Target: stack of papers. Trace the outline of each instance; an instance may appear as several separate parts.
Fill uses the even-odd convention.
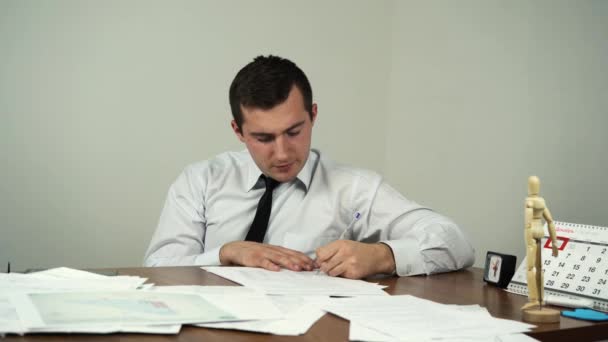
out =
[[[60,326],[43,326],[39,324],[32,324],[38,312],[30,306],[18,307],[31,294],[42,294],[72,291],[87,291],[87,293],[97,291],[126,291],[153,286],[143,284],[148,279],[135,276],[120,276],[110,277],[88,272],[63,267],[30,274],[11,273],[7,274],[0,273],[0,336],[9,333],[22,334],[32,332],[70,332],[95,333],[131,332],[176,334],[180,331],[181,325],[153,325],[135,326],[124,324],[109,324],[90,326],[82,324],[68,327]],[[18,311],[22,311],[23,320]]]
[[[111,277],[63,267],[40,272],[27,274],[13,273],[0,273],[0,293],[4,294],[15,292],[38,292],[84,290],[98,291],[101,290],[133,290],[142,287],[147,279],[135,276],[115,276]]]
[[[494,318],[483,308],[476,305],[465,306],[455,305],[446,305],[407,295],[378,298],[332,298],[330,303],[324,307],[327,311],[344,318],[350,320],[349,339],[353,341],[373,341],[377,342],[392,341],[495,341],[506,340],[509,335],[509,340],[528,341],[535,340],[521,333],[528,331],[535,326],[515,321]]]
[[[331,277],[323,273],[318,273],[315,271],[303,272],[296,272],[284,269],[277,272],[259,268],[243,267],[201,267],[205,270],[242,285],[268,294],[277,295],[322,296],[339,296],[343,297],[362,296],[390,296],[382,289],[386,287],[377,284],[360,280],[355,280],[343,278]]]
[[[137,277],[110,277],[69,269],[56,269],[33,274],[3,274],[0,278],[0,334],[13,333],[67,332],[74,333],[101,333],[126,332],[177,334],[183,324],[256,320],[281,320],[284,315],[266,295],[259,294],[255,299],[244,300],[237,298],[230,300],[217,296],[209,295],[207,299],[204,293],[173,291],[155,291],[136,289],[141,288],[146,279]],[[254,307],[264,307],[264,312],[258,312]]]
[[[42,272],[27,274],[0,274],[0,335],[11,333],[19,334],[53,332],[80,333],[100,333],[129,332],[163,334],[178,334],[182,324],[191,324],[207,328],[232,329],[286,335],[302,335],[325,313],[320,306],[327,304],[328,296],[272,296],[252,288],[231,286],[156,286],[145,284],[146,278],[126,276],[107,276],[66,268],[58,268]]]

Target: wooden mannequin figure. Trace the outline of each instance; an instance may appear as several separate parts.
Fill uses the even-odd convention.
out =
[[[539,178],[535,176],[531,176],[528,180],[528,196],[525,202],[525,237],[526,247],[527,269],[528,302],[522,307],[523,317],[523,321],[540,323],[547,322],[559,322],[560,312],[552,309],[543,308],[544,290],[544,280],[541,256],[542,248],[541,241],[544,236],[543,223],[543,218],[547,222],[552,248],[552,254],[555,258],[558,254],[558,249],[556,238],[555,226],[549,210],[546,206],[544,199],[539,196],[540,182]]]

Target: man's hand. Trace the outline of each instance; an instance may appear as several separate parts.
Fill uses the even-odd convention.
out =
[[[388,245],[381,243],[370,244],[346,240],[338,240],[321,247],[316,250],[317,257],[315,261],[316,265],[325,273],[331,276],[339,276],[354,279],[358,279],[380,273],[393,273],[396,267],[392,251]]]
[[[253,267],[260,267],[268,270],[279,271],[281,267],[294,271],[300,271],[304,270],[309,271],[313,270],[314,266],[314,261],[306,255],[298,251],[293,250],[278,246],[271,245],[248,241],[236,241],[225,244],[221,248],[219,254],[220,261],[222,265],[237,265]]]

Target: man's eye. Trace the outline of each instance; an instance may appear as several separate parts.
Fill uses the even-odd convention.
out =
[[[258,139],[256,140],[262,143],[268,143],[272,141],[273,139],[270,137],[259,137],[255,139]]]
[[[288,136],[293,137],[298,135],[299,133],[300,135],[300,130],[296,131],[288,131],[287,134]]]

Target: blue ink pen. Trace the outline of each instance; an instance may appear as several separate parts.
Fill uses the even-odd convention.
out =
[[[361,216],[360,212],[355,212],[352,220],[345,230],[342,233],[339,238],[339,240],[343,240],[347,235],[348,231],[351,230],[354,225],[361,217]]]

